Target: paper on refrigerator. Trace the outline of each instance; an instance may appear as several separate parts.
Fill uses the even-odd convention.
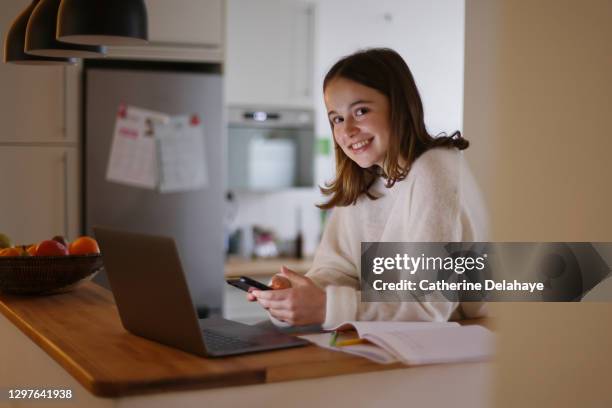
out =
[[[166,123],[170,120],[169,116],[162,113],[143,109],[132,106],[121,105],[118,109],[106,175],[106,180],[128,185],[145,188],[156,189],[158,185],[157,149],[155,136],[153,132],[155,125]]]
[[[159,163],[159,191],[163,193],[196,190],[208,186],[208,175],[205,158],[206,156],[203,127],[197,114],[191,116],[173,116],[168,122],[154,124],[154,131],[157,142]]]

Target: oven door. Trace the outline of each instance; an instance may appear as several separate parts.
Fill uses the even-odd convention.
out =
[[[237,126],[230,126],[228,134],[228,186],[230,190],[259,191],[273,191],[296,187],[312,187],[314,182],[314,136],[311,129],[289,128],[276,128]]]

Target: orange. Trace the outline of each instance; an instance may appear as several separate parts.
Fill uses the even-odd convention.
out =
[[[37,244],[33,244],[33,245],[28,246],[26,250],[29,255],[31,256],[35,256],[36,254],[37,248]]]
[[[73,241],[69,246],[69,251],[70,255],[100,254],[100,250],[98,244],[96,240],[90,237],[86,236],[82,236]]]
[[[17,248],[6,248],[1,250],[0,251],[0,256],[7,257],[12,257],[19,256],[21,255],[21,251]]]

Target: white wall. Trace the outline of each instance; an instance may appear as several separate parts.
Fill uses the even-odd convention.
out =
[[[238,214],[234,225],[249,226],[257,225],[273,229],[279,238],[283,240],[295,239],[297,231],[297,209],[301,210],[303,240],[304,244],[303,251],[306,256],[313,255],[320,239],[320,210],[314,205],[321,202],[320,195],[317,189],[297,188],[278,192],[264,193],[235,193],[238,206]]]
[[[433,1],[413,0],[318,0],[315,36],[316,54],[314,79],[315,101],[317,112],[317,135],[329,135],[330,131],[322,99],[322,81],[329,68],[341,57],[362,48],[382,46],[393,48],[402,55],[412,72],[424,103],[426,125],[431,133],[462,129],[464,42],[464,14],[465,6],[463,0],[437,0]]]

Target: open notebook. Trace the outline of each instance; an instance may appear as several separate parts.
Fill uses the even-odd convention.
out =
[[[346,330],[354,328],[360,338],[369,341],[367,343],[338,347],[330,345],[332,333],[314,334],[299,336],[319,346],[326,348],[358,355],[379,363],[387,364],[399,361],[409,365],[415,365],[477,361],[485,360],[493,355],[494,334],[484,327],[475,325],[467,326],[462,326],[454,322],[358,322],[354,321],[343,323],[334,329],[339,330]],[[347,336],[340,334],[338,341],[345,340]]]

